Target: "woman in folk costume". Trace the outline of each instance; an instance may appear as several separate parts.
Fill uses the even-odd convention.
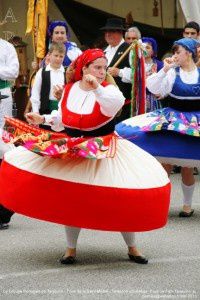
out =
[[[200,166],[200,69],[196,67],[196,51],[198,44],[197,40],[186,38],[175,41],[172,49],[174,53],[173,57],[164,59],[164,67],[157,73],[151,75],[147,80],[147,86],[150,91],[155,94],[160,94],[163,98],[167,96],[169,107],[146,114],[132,118],[121,123],[116,128],[118,133],[158,158],[164,165],[169,174],[174,164],[182,166],[182,180],[183,202],[183,208],[179,215],[181,217],[191,217],[194,211],[192,208],[192,198],[195,185],[195,181],[192,168]]]
[[[69,41],[70,34],[69,29],[66,22],[64,21],[58,20],[54,20],[56,21],[51,21],[48,28],[48,33],[49,43],[48,48],[49,48],[52,42],[58,43],[62,43],[65,45],[66,51],[65,57],[63,63],[63,67],[68,67],[72,61],[73,61],[83,52],[77,47],[76,43]],[[40,67],[45,67],[49,62],[49,55],[48,53],[42,61]],[[32,62],[32,67],[35,71],[38,70],[39,66],[37,62]]]
[[[144,37],[143,36],[142,41],[145,45],[146,54],[145,57],[145,69],[146,77],[148,78],[151,74],[156,73],[163,67],[163,62],[158,60],[156,57],[157,57],[157,44],[156,40],[150,37]],[[158,100],[155,95],[151,93],[147,88],[146,91],[146,112],[149,112],[161,107],[161,101]]]
[[[49,115],[41,115],[34,113],[27,114],[27,120],[34,125],[43,123],[51,125],[53,129],[58,131],[65,128],[67,135],[43,131],[30,125],[24,124],[32,133],[14,138],[12,120],[7,121],[7,131],[4,135],[4,139],[15,141],[23,145],[5,154],[0,176],[0,184],[6,187],[0,191],[0,199],[4,200],[5,205],[19,213],[44,220],[66,225],[67,249],[60,261],[64,264],[71,264],[75,262],[77,240],[81,228],[115,231],[120,231],[127,245],[129,258],[136,263],[145,264],[149,261],[136,248],[134,231],[142,231],[160,228],[166,224],[169,205],[170,185],[168,177],[161,165],[150,155],[128,141],[120,138],[114,134],[115,116],[124,104],[124,97],[117,87],[105,81],[107,61],[102,50],[98,49],[91,49],[84,52],[73,64],[75,69],[74,82],[67,84],[60,102],[58,111],[54,111]],[[17,130],[23,132],[23,124],[19,122]]]
[[[73,61],[83,52],[77,47],[76,43],[69,41],[70,33],[69,35],[69,30],[66,22],[64,21],[51,21],[48,28],[48,33],[50,40],[50,45],[52,41],[53,42],[64,43],[66,50],[65,59],[64,57],[63,65],[64,67],[68,67],[72,61]],[[46,59],[48,62],[48,54],[45,61],[44,59],[44,64],[46,64]]]

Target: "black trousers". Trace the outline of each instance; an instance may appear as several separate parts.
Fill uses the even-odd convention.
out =
[[[14,214],[14,212],[6,208],[2,205],[0,203],[0,223],[9,223],[12,215]],[[1,165],[1,161],[0,159],[0,163]]]

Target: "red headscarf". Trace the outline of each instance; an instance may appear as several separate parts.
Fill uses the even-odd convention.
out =
[[[104,53],[101,49],[96,48],[94,49],[89,49],[83,52],[72,64],[72,66],[75,70],[74,77],[74,81],[76,81],[81,80],[82,76],[82,68],[91,62],[99,58],[105,58],[105,54]]]

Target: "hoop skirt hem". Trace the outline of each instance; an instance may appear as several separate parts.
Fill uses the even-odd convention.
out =
[[[0,192],[0,202],[6,207],[14,211],[27,216],[43,220],[70,226],[111,231],[147,231],[159,228],[165,226],[168,216],[170,193],[170,184],[166,173],[160,164],[151,156],[140,148],[125,140],[120,139],[117,143],[117,151],[114,158],[110,158],[98,160],[93,160],[82,158],[64,160],[44,157],[38,155],[20,146],[6,153],[1,167],[0,178],[0,186],[4,187]]]

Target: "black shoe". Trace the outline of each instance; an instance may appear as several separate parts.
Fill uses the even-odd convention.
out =
[[[63,264],[74,264],[76,261],[75,257],[71,256],[66,257],[63,255],[60,260],[60,263]]]
[[[193,209],[189,212],[182,211],[179,213],[179,217],[184,218],[188,218],[192,216],[194,212],[194,209]]]
[[[140,256],[135,256],[131,254],[128,254],[130,260],[136,262],[134,263],[143,264],[147,264],[148,263],[148,259],[144,258],[146,257]]]
[[[0,223],[0,230],[4,230],[9,228],[9,224],[5,223]]]
[[[11,218],[14,213],[14,212],[8,209],[1,204],[0,205],[0,223],[6,224],[10,222]]]

